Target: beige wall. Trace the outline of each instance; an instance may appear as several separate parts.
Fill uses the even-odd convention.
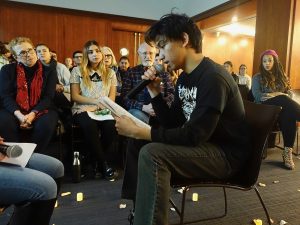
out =
[[[253,53],[254,45],[254,41],[252,37],[236,37],[229,35],[221,34],[218,38],[216,33],[203,33],[203,54],[208,57],[212,59],[218,63],[222,64],[228,60],[233,62],[235,74],[239,72],[238,71],[240,64],[245,64],[248,69],[247,73],[251,76],[252,75]],[[222,39],[226,39],[226,43],[222,43]],[[245,40],[247,44],[245,46]]]

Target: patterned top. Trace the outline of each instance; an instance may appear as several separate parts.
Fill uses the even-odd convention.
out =
[[[125,106],[127,110],[131,109],[135,109],[142,110],[143,105],[148,105],[151,101],[151,97],[149,93],[147,88],[144,88],[144,90],[137,94],[134,99],[131,99],[125,98],[126,94],[134,87],[142,81],[141,77],[144,73],[147,68],[146,69],[143,65],[139,65],[132,68],[128,69],[126,74],[123,79],[122,90],[122,96],[124,96],[124,100]],[[162,91],[161,91],[164,99],[167,103],[170,106],[174,99],[174,86],[170,77],[169,73],[164,72],[160,74],[160,78],[162,79]]]
[[[70,84],[75,83],[80,84],[81,95],[85,97],[87,97],[97,99],[101,97],[102,96],[108,96],[110,91],[111,86],[117,86],[117,81],[116,76],[114,72],[111,72],[110,75],[107,88],[103,88],[103,83],[101,77],[96,71],[92,70],[89,75],[92,82],[91,83],[91,87],[87,87],[83,82],[83,78],[81,74],[80,69],[79,67],[74,67],[71,73],[70,82]],[[72,114],[80,113],[83,112],[87,111],[86,108],[91,106],[91,104],[83,104],[75,102],[72,108]]]

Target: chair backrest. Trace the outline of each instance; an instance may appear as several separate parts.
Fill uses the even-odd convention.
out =
[[[237,176],[240,184],[245,187],[249,187],[253,186],[256,182],[258,177],[262,159],[264,150],[267,142],[268,136],[277,120],[277,119],[282,107],[270,105],[258,104],[248,101],[244,101],[245,112],[246,116],[246,120],[248,124],[251,131],[252,152],[247,162],[244,166],[241,171]]]
[[[241,95],[242,99],[247,100],[248,100],[248,94],[250,90],[249,89],[247,86],[248,85],[244,85],[238,84],[239,91]]]

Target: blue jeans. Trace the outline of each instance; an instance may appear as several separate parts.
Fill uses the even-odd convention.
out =
[[[26,167],[25,168],[18,166],[13,165],[0,162],[0,201],[1,205],[20,204],[37,200],[48,200],[56,198],[57,194],[57,187],[56,183],[54,179],[63,177],[64,173],[64,168],[62,163],[58,160],[52,157],[36,153],[34,153],[31,157]]]
[[[150,116],[144,112],[140,110],[136,109],[131,109],[127,111],[134,116],[147,124],[149,124],[149,120]]]
[[[206,143],[196,147],[177,146],[158,143],[151,143],[144,146],[140,152],[138,162],[138,179],[136,199],[135,210],[134,225],[167,225],[168,223],[169,202],[170,192],[170,182],[171,178],[193,178],[197,179],[214,178],[227,178],[232,175],[232,169],[223,152],[217,145]]]

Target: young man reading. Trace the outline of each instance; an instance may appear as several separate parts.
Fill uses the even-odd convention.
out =
[[[169,108],[162,98],[159,86],[160,79],[155,76],[155,69],[151,67],[144,73],[143,78],[153,80],[147,87],[152,98],[151,102],[161,125],[159,128],[140,128],[127,117],[116,118],[116,127],[119,133],[132,138],[148,140],[152,142],[142,147],[139,154],[138,163],[138,178],[135,209],[134,225],[168,225],[168,219],[170,187],[170,178],[174,176],[180,178],[221,178],[227,178],[233,175],[238,170],[248,157],[250,148],[248,131],[245,120],[245,113],[242,100],[237,85],[232,77],[225,70],[222,66],[203,56],[201,52],[202,46],[202,38],[200,30],[194,22],[185,15],[169,14],[164,16],[149,29],[144,37],[147,43],[154,45],[159,49],[159,56],[170,70],[184,69],[184,71],[178,79],[176,86],[174,103]]]

